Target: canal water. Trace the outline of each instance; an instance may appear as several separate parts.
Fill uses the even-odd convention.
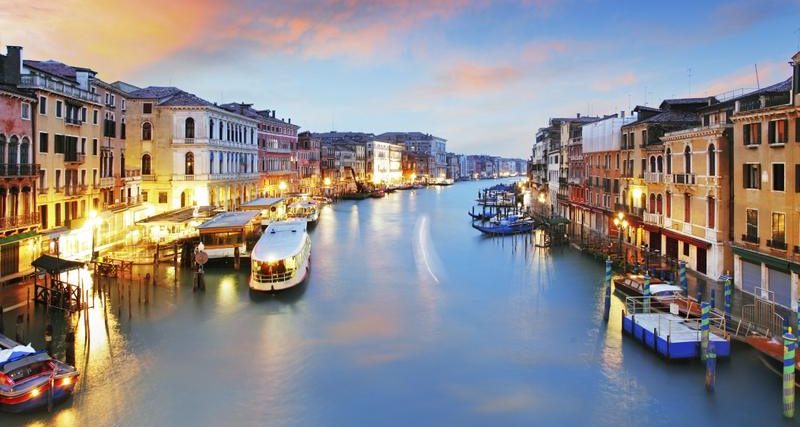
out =
[[[260,425],[279,426],[426,425],[649,426],[700,425],[744,426],[792,424],[781,418],[781,387],[779,378],[766,370],[751,350],[736,345],[732,359],[719,363],[716,394],[706,394],[701,363],[667,363],[620,332],[620,301],[615,298],[610,324],[602,320],[602,266],[571,249],[538,249],[527,236],[488,239],[469,227],[467,212],[480,187],[496,183],[485,181],[394,193],[382,199],[341,202],[325,208],[312,235],[312,274],[305,286],[277,296],[249,294],[247,263],[239,273],[224,264],[207,268],[206,291],[193,294],[190,273],[181,272],[176,282],[172,268],[162,270],[145,306],[138,284],[93,284],[98,289],[111,289],[111,294],[97,292],[86,330],[83,320],[73,319],[78,328],[77,363],[82,375],[77,395],[48,414],[0,415],[1,426],[31,425],[80,426]],[[42,346],[44,312],[37,310],[28,332],[34,344]],[[56,318],[57,353],[63,354],[63,321]]]

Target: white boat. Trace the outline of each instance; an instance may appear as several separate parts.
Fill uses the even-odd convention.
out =
[[[311,241],[307,232],[307,223],[303,221],[284,221],[271,223],[256,244],[251,253],[251,273],[249,285],[250,289],[260,291],[275,291],[291,288],[303,282],[307,277],[310,267]]]
[[[289,219],[305,221],[310,225],[314,225],[317,221],[319,217],[319,204],[315,201],[311,199],[306,199],[294,203],[289,206],[287,210],[287,215]]]

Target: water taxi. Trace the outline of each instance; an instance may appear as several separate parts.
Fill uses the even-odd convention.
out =
[[[64,400],[72,396],[79,374],[75,368],[52,358],[44,351],[37,351],[29,345],[24,346],[0,334],[0,410],[15,413],[27,412],[44,407],[51,403],[56,403]]]
[[[311,199],[307,199],[296,202],[290,205],[287,210],[287,215],[290,220],[306,221],[310,225],[315,225],[319,217],[319,204],[315,201]]]
[[[220,213],[197,227],[200,239],[210,259],[225,258],[232,258],[247,257],[248,249],[252,244],[260,228],[260,211],[247,210],[249,211],[236,211]]]
[[[270,224],[253,249],[251,255],[251,274],[249,284],[250,289],[258,291],[275,291],[291,288],[301,283],[307,278],[310,267],[311,241],[308,235],[306,221],[287,221],[285,222],[277,222]]]

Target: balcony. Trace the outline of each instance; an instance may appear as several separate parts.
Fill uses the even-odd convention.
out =
[[[747,234],[743,234],[740,239],[744,242],[755,244],[757,245],[760,244],[760,239],[759,237]]]
[[[644,212],[644,222],[647,223],[655,225],[661,227],[663,226],[663,214]]]
[[[64,157],[64,160],[65,164],[81,164],[85,163],[85,157],[86,157],[84,153],[66,153]]]
[[[677,184],[694,185],[696,181],[694,174],[672,174],[672,183]]]
[[[40,217],[38,213],[31,213],[31,214],[20,216],[0,217],[0,231],[6,231],[14,229],[28,227],[38,225],[40,222]]]
[[[139,180],[141,180],[141,176],[140,169],[138,168],[131,168],[129,169],[125,169],[125,175],[124,173],[123,179],[127,182]]]
[[[64,187],[64,191],[66,196],[77,196],[86,194],[88,187],[87,185],[73,185],[71,186],[66,186]]]
[[[38,175],[39,165],[35,164],[23,163],[25,164],[0,164],[0,177],[33,177]]]
[[[84,123],[81,120],[75,117],[66,116],[64,119],[65,124],[75,126],[80,126]]]
[[[651,183],[662,183],[663,175],[663,173],[659,172],[646,172],[644,178],[646,182]]]
[[[55,92],[74,98],[98,104],[100,103],[100,95],[92,93],[89,91],[40,76],[36,75],[22,75],[21,78],[20,86],[24,88],[31,88],[48,90]]]
[[[787,244],[785,241],[775,240],[767,240],[767,246],[774,249],[785,251],[787,250]]]
[[[136,197],[132,197],[127,200],[122,202],[110,203],[106,203],[102,204],[102,210],[118,210],[136,206],[141,205],[141,200]]]
[[[101,177],[100,180],[99,187],[102,188],[110,188],[114,186],[115,178],[113,177]]]
[[[146,175],[142,175],[141,177],[142,181],[150,181],[148,182],[156,181],[156,175],[150,174]]]

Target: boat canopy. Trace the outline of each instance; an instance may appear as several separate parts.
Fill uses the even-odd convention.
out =
[[[286,199],[283,197],[270,198],[262,197],[247,202],[241,205],[241,209],[265,209],[279,204]]]
[[[258,211],[235,211],[231,212],[224,212],[219,214],[207,221],[197,227],[200,230],[208,230],[224,228],[231,228],[244,227],[260,214]]]
[[[306,233],[306,223],[303,221],[284,221],[270,224],[256,244],[251,253],[251,259],[255,261],[266,262],[271,262],[293,257],[301,252],[305,243]]]
[[[650,290],[651,294],[655,295],[657,294],[667,292],[680,293],[684,292],[682,288],[677,286],[666,284],[655,284],[650,286]]]

